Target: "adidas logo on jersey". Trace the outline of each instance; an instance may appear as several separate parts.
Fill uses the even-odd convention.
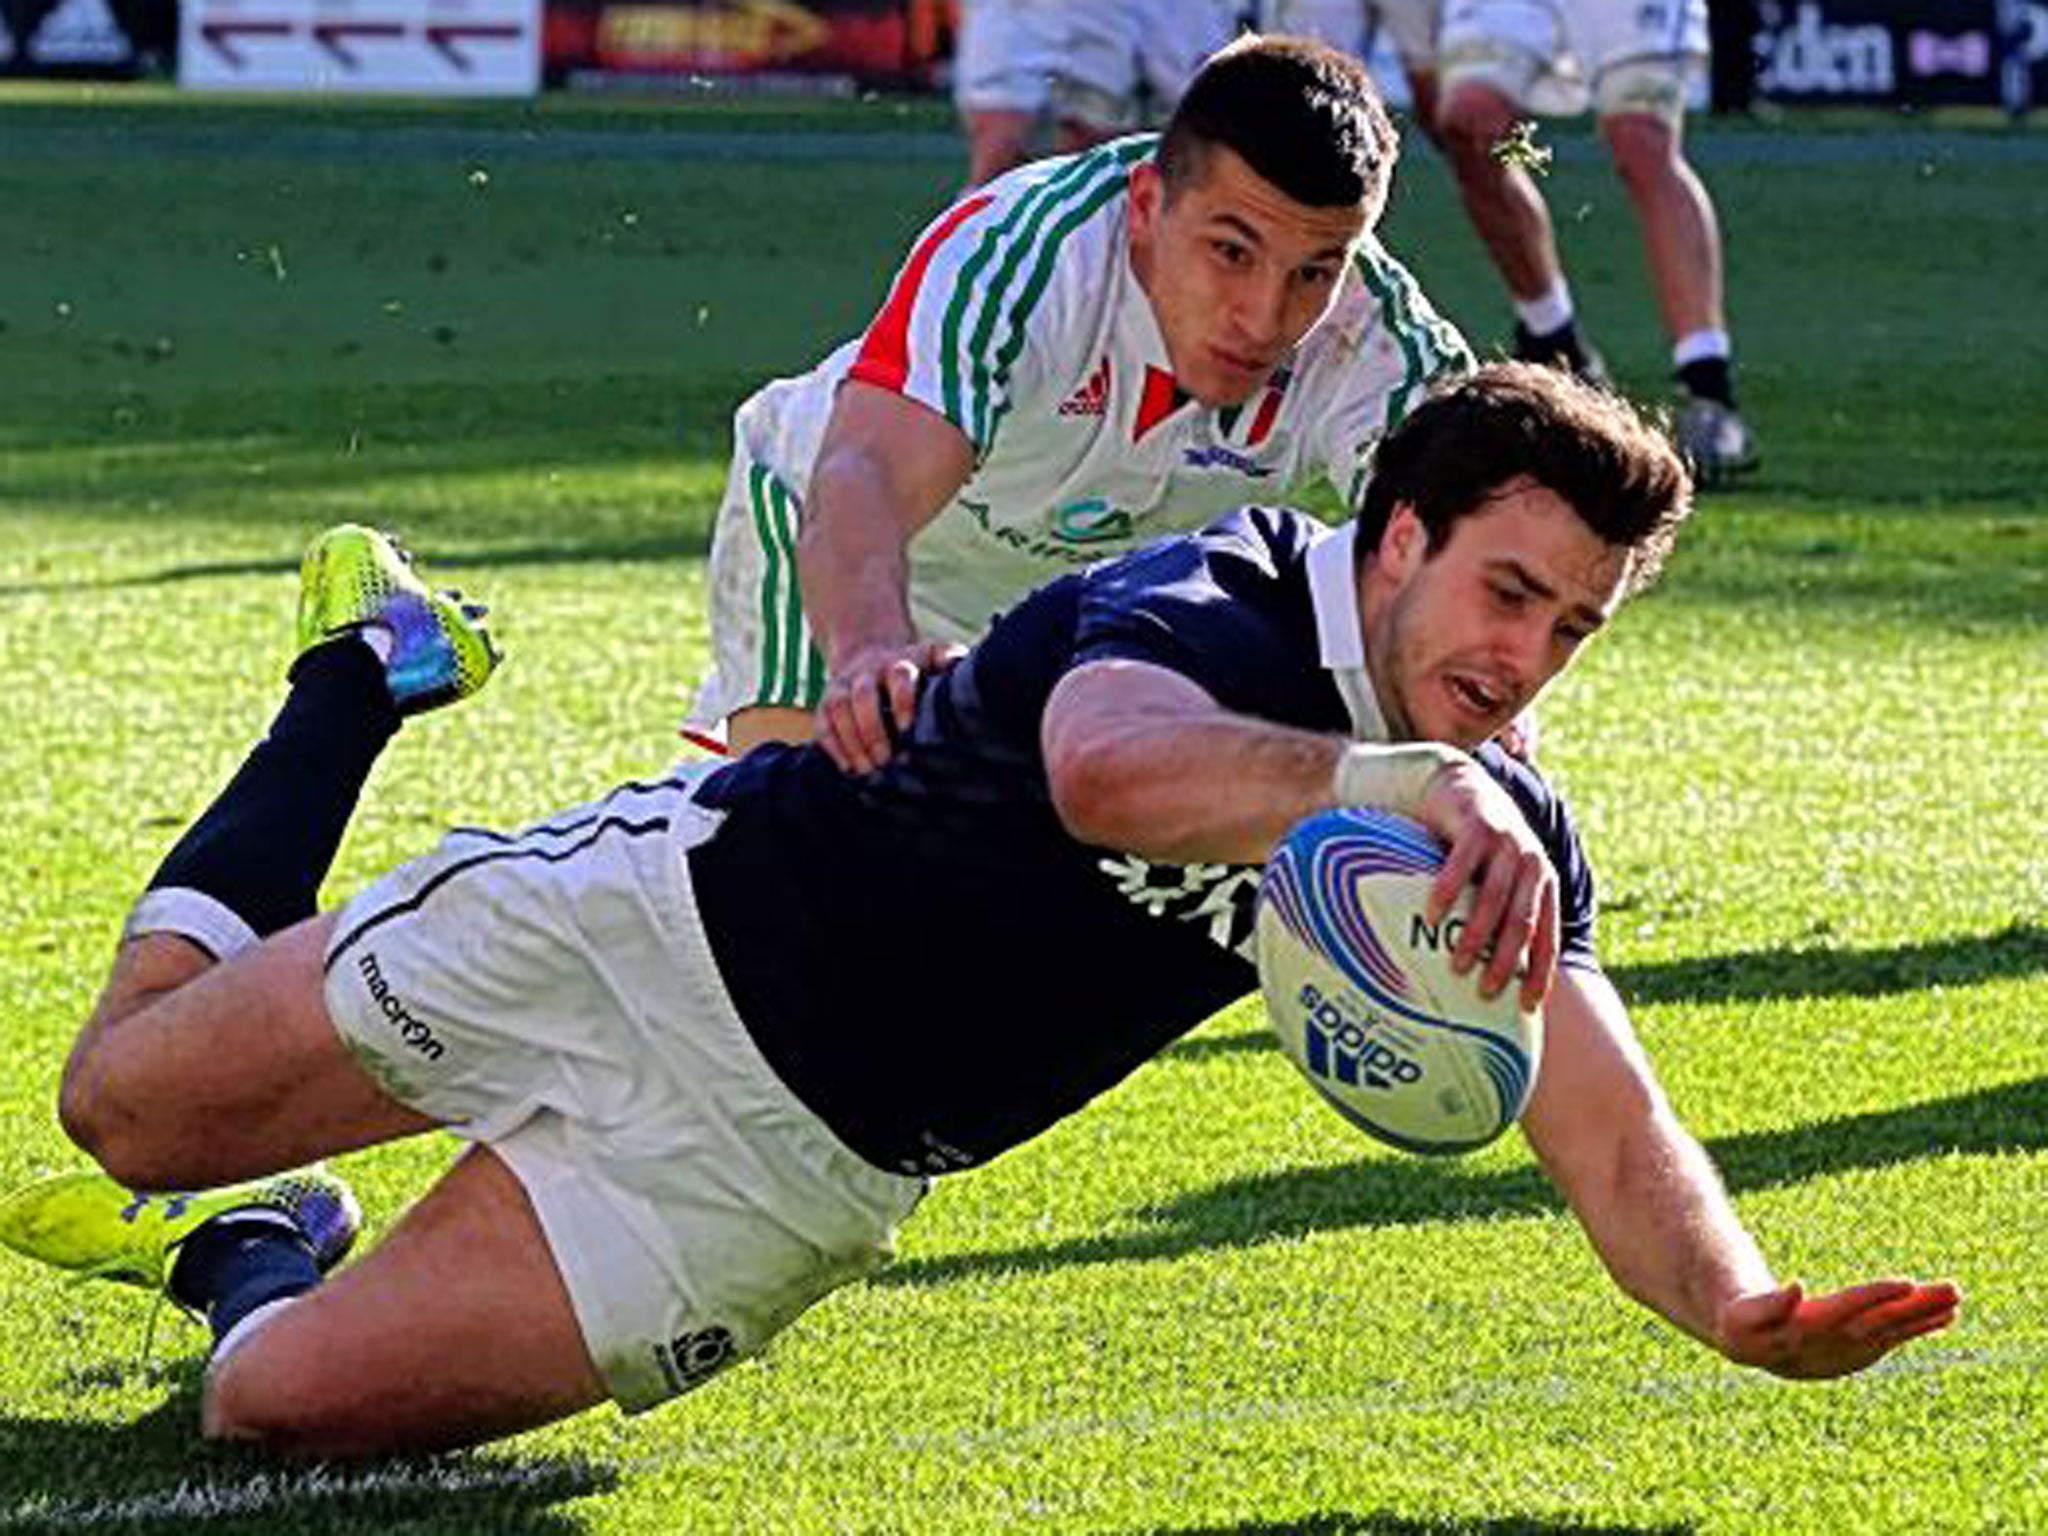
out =
[[[1106,414],[1111,382],[1110,360],[1105,354],[1087,380],[1059,406],[1057,414],[1063,417],[1102,416]]]

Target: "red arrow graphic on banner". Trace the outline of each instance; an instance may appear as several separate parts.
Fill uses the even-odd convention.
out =
[[[517,24],[430,24],[425,29],[425,36],[430,45],[445,56],[453,67],[464,73],[471,71],[472,65],[469,55],[458,48],[457,44],[469,39],[492,40],[514,40],[522,35],[523,29]]]
[[[240,68],[244,62],[244,55],[231,43],[235,36],[289,36],[294,29],[291,22],[231,21],[206,21],[199,28],[203,40],[224,58],[231,67]]]
[[[353,22],[314,23],[312,31],[315,41],[347,69],[358,69],[360,62],[358,55],[346,46],[347,40],[360,37],[403,37],[407,29],[402,23]]]

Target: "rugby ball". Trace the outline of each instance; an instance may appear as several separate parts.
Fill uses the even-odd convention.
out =
[[[1263,871],[1256,920],[1256,958],[1269,1020],[1290,1060],[1340,1114],[1381,1141],[1418,1154],[1453,1154],[1481,1147],[1499,1137],[1525,1108],[1540,1068],[1541,1012],[1522,1010],[1514,983],[1490,1000],[1477,990],[1478,967],[1462,977],[1448,963],[1472,901],[1469,888],[1439,925],[1426,921],[1427,894],[1445,855],[1431,833],[1411,819],[1369,808],[1343,808],[1314,815],[1290,830]]]

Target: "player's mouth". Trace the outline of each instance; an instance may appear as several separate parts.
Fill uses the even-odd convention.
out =
[[[1458,714],[1469,719],[1477,727],[1486,727],[1480,733],[1481,739],[1500,723],[1512,718],[1519,709],[1518,691],[1493,678],[1470,672],[1449,672],[1444,676],[1444,688]]]
[[[1212,345],[1209,354],[1223,372],[1244,387],[1249,388],[1262,381],[1272,370],[1274,364],[1251,355]]]

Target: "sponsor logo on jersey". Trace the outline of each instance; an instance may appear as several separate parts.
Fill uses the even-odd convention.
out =
[[[654,1345],[655,1359],[672,1390],[679,1393],[689,1390],[732,1363],[738,1354],[733,1332],[721,1325],[713,1325],[679,1335],[672,1340]]]
[[[1154,917],[1205,924],[1210,941],[1249,958],[1260,870],[1255,866],[1155,863],[1130,854],[1099,861],[1097,867],[1114,881],[1119,893]]]
[[[445,1053],[445,1048],[428,1025],[411,1012],[395,994],[382,972],[374,952],[365,951],[358,959],[357,968],[363,977],[370,996],[406,1045],[429,1060],[439,1060]]]
[[[1190,447],[1184,450],[1184,461],[1189,467],[1199,469],[1223,469],[1233,471],[1248,478],[1257,479],[1269,477],[1275,472],[1273,466],[1261,465],[1254,460],[1228,447],[1216,445],[1207,447]]]
[[[1067,543],[1086,544],[1130,537],[1133,521],[1130,513],[1103,498],[1091,497],[1070,501],[1057,508],[1052,515],[1052,527],[1056,536]]]
[[[1058,407],[1057,414],[1063,417],[1103,417],[1106,413],[1111,390],[1111,365],[1109,356],[1104,355],[1086,381]]]

